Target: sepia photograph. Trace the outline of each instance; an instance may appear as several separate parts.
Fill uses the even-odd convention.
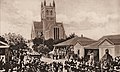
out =
[[[0,72],[120,72],[120,0],[0,0]]]

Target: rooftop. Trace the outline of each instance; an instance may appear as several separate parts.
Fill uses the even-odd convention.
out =
[[[96,42],[95,40],[85,37],[79,37],[77,36],[73,38],[68,40],[55,45],[53,46],[62,46],[75,45],[77,42],[80,43],[81,46],[85,46],[90,44]]]
[[[116,45],[120,45],[120,35],[119,34],[117,35],[110,35],[104,36],[98,40],[100,43],[104,40],[106,39],[107,40],[111,42],[111,44]]]

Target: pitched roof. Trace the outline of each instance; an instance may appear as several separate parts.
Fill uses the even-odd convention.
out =
[[[74,45],[78,39],[80,37],[76,37],[72,38],[63,42],[59,43],[53,46],[63,46]]]
[[[120,45],[120,35],[106,35],[108,36],[104,36],[94,43],[87,45],[86,48],[98,48],[99,45],[106,40],[110,42],[111,44],[116,45]]]
[[[120,45],[120,39],[108,39],[115,45]]]
[[[54,45],[55,46],[61,46],[74,45],[78,42],[81,46],[84,46],[92,43],[96,41],[86,37],[79,37],[77,36],[73,38],[58,44]]]
[[[86,37],[79,37],[79,38],[78,42],[83,46],[85,46],[93,43],[97,41],[94,40]]]
[[[9,48],[9,45],[1,41],[0,42],[0,48]]]
[[[97,49],[98,47],[99,42],[97,41],[93,43],[85,46],[86,49]]]
[[[108,36],[104,36],[101,38],[99,40],[100,44],[99,42],[100,45],[102,41],[103,42],[104,40],[108,40],[108,41],[112,43],[110,44],[116,45],[120,45],[120,35],[106,35]]]

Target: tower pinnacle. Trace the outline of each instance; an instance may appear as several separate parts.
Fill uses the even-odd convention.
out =
[[[46,6],[46,0],[44,0],[44,6]]]
[[[43,2],[41,2],[41,7],[43,7]]]
[[[53,0],[53,7],[55,7],[55,1]]]

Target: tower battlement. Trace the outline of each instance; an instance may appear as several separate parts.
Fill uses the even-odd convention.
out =
[[[60,23],[56,22],[56,16],[55,5],[55,1],[53,0],[53,2],[48,5],[46,4],[46,0],[43,1],[45,2],[41,2],[41,22],[37,23],[38,24],[42,24],[37,26],[42,26],[42,29],[37,29],[34,27],[32,28],[36,30],[37,31],[32,30],[33,32],[32,33],[32,37],[39,36],[38,34],[42,34],[46,40],[47,39],[52,38],[56,40],[57,39],[64,39],[66,37],[65,34],[64,28],[62,23]],[[35,34],[38,33],[36,34],[38,35],[33,35]],[[36,33],[34,33],[35,31]]]

